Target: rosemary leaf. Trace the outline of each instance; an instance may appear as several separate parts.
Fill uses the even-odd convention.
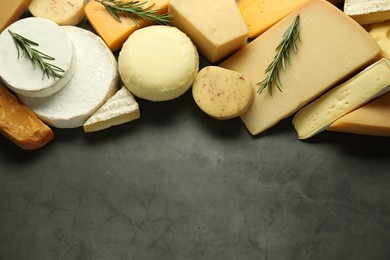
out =
[[[266,87],[270,95],[272,96],[272,89],[273,85],[277,85],[276,86],[281,93],[281,84],[279,72],[280,65],[285,72],[286,68],[286,64],[285,59],[289,65],[291,62],[290,49],[292,48],[295,53],[298,53],[297,41],[300,40],[300,18],[299,13],[294,19],[292,23],[288,28],[283,35],[282,40],[279,44],[276,49],[277,53],[274,58],[273,62],[267,67],[265,73],[268,74],[266,78],[260,82],[256,84],[260,87],[257,92],[260,94]]]
[[[12,37],[16,45],[18,54],[18,60],[22,56],[28,57],[31,61],[35,70],[37,63],[43,72],[42,81],[46,75],[49,79],[51,76],[55,78],[62,78],[64,75],[60,74],[65,72],[64,70],[50,63],[46,62],[46,60],[54,60],[56,59],[32,47],[33,46],[39,46],[39,44],[9,30],[8,31]]]

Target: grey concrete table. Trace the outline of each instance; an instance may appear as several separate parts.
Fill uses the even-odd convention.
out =
[[[97,133],[84,134],[82,129],[55,129],[56,139],[45,148],[34,152],[22,151],[4,138],[0,137],[0,259],[129,259],[138,260],[159,259],[223,259],[366,259],[385,260],[390,258],[390,139],[325,132],[308,141],[299,141],[291,125],[291,117],[258,137],[251,137],[240,120],[217,121],[200,112],[189,92],[176,100],[158,103],[140,100],[141,119]]]

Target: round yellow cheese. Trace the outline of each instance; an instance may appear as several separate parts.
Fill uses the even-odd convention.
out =
[[[207,114],[215,118],[223,120],[230,119],[241,115],[246,112],[252,103],[254,96],[254,89],[249,80],[240,73],[219,67],[213,66],[209,66],[202,69],[197,75],[193,84],[192,93],[196,104]]]
[[[189,37],[175,27],[160,25],[154,25],[135,31],[127,40],[124,44],[118,58],[118,67],[121,78],[125,86],[137,97],[153,101],[164,101],[173,99],[182,95],[190,88],[199,69],[199,58],[196,48]]]

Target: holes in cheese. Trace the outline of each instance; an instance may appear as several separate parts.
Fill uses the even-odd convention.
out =
[[[390,21],[386,21],[388,22],[384,22],[371,25],[371,29],[369,30],[369,34],[373,37],[380,47],[381,48],[383,57],[390,59]]]
[[[293,119],[293,123],[300,139],[306,139],[326,129],[331,124],[339,118],[377,97],[382,95],[390,90],[390,63],[387,59],[383,59],[369,67],[346,82],[328,92],[298,112]]]
[[[240,116],[242,114],[247,111],[253,100],[254,94],[253,87],[247,78],[246,78],[240,73],[214,66],[209,66],[202,69],[197,75],[193,84],[192,91],[193,97],[197,105],[207,114],[215,118],[224,120]]]
[[[28,8],[32,15],[36,17],[46,18],[60,25],[76,25],[80,23],[85,16],[84,9],[85,4],[86,6],[86,0],[68,0],[64,1],[52,0],[32,0]]]
[[[31,0],[4,0],[6,1],[1,1],[0,16],[0,33],[7,27],[21,17],[23,13],[29,4],[30,4]]]
[[[124,84],[135,96],[152,101],[163,101],[176,98],[185,93],[191,86],[199,68],[199,60],[196,48],[190,39],[182,32],[174,27],[159,25],[154,25],[135,31],[124,44],[119,56],[118,61],[119,72]]]
[[[76,61],[73,43],[66,33],[55,23],[46,19],[32,17],[19,20],[8,27],[0,35],[0,76],[9,88],[13,90],[17,94],[29,97],[45,97],[57,92],[67,84],[71,79],[73,75]],[[65,71],[62,78],[58,78],[43,76],[44,74],[38,64],[34,66],[29,58],[19,52],[11,35],[8,30],[21,35],[26,38],[39,44],[39,46],[31,46],[40,51],[56,59],[49,62]]]

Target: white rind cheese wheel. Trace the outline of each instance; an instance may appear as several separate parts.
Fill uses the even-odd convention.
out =
[[[33,0],[30,4],[28,8],[32,15],[36,17],[46,18],[60,25],[77,25],[82,21],[85,16],[84,8],[86,4],[86,0],[60,0],[62,1],[54,0]]]
[[[152,101],[164,101],[173,99],[178,97],[184,93],[190,88],[199,68],[199,58],[196,48],[188,36],[176,28],[162,25],[157,25],[139,29],[133,33],[124,44],[119,55],[118,64],[121,77],[124,84],[135,96]]]
[[[98,36],[84,29],[71,26],[62,26],[74,43],[77,57],[76,71],[71,81],[60,91],[46,98],[28,98],[20,96],[18,97],[37,114],[39,118],[51,126],[59,128],[73,128],[82,126],[90,116],[110,98],[116,92],[119,78],[117,71],[117,64],[115,58],[112,53]]]
[[[29,97],[46,97],[58,91],[70,81],[74,73],[74,69],[76,65],[76,58],[74,54],[75,50],[71,40],[65,32],[55,23],[46,19],[32,17],[19,20],[12,24],[0,34],[0,76],[7,86],[17,94]],[[41,52],[56,59],[46,61],[58,67],[65,71],[62,78],[47,77],[37,63],[33,66],[31,59],[25,56],[22,56],[22,52],[18,53],[18,49],[9,31],[19,34],[24,37],[39,44],[39,46],[30,46]]]

